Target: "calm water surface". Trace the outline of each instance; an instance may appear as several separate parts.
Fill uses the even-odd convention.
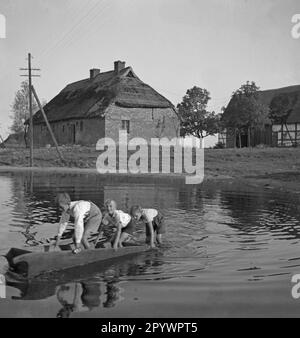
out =
[[[197,186],[188,186],[177,182],[134,179],[106,180],[96,175],[50,174],[41,173],[0,173],[0,250],[3,255],[11,247],[22,246],[26,243],[32,245],[44,238],[51,236],[56,232],[58,216],[52,200],[59,191],[68,191],[73,199],[89,199],[102,207],[105,199],[112,198],[116,200],[120,209],[128,210],[132,204],[140,204],[144,207],[158,207],[165,216],[168,229],[164,247],[157,251],[108,263],[99,263],[62,273],[56,273],[25,284],[7,277],[6,299],[0,299],[0,316],[68,317],[180,317],[229,316],[300,316],[300,300],[294,300],[291,295],[291,276],[300,273],[300,213],[298,197],[263,187],[246,187],[230,183],[207,183]],[[0,269],[5,270],[5,261],[3,257],[0,261]]]

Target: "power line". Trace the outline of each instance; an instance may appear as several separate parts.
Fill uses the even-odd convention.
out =
[[[57,35],[55,40],[54,44],[51,45],[53,46],[47,46],[41,51],[40,56],[41,57],[42,57],[48,53],[56,44],[58,44],[62,37],[68,33],[68,30],[65,30],[63,34],[59,33],[61,34]],[[70,17],[78,17],[77,13],[78,14],[81,13],[80,17],[82,17],[82,12],[85,12],[85,8],[89,6],[90,0],[87,0],[89,1],[82,6],[78,8],[77,7],[78,11],[74,10],[73,11],[71,15],[70,13]]]
[[[49,54],[63,42],[69,37],[73,35],[72,34],[76,29],[76,28],[80,26],[80,24],[86,20],[90,15],[99,5],[103,3],[104,0],[101,0],[101,2],[97,2],[93,7],[89,9],[87,13],[83,16],[66,32],[63,35],[53,46],[49,48],[45,51],[41,53],[40,57],[44,57],[46,55],[44,54]]]
[[[101,23],[101,25],[96,27],[97,28],[92,31],[88,28],[91,28],[96,19],[98,19],[100,13],[101,15],[104,11],[105,10],[109,8],[109,3],[106,3],[106,6],[101,8],[100,9],[98,12],[96,12],[94,16],[92,16],[90,20],[86,30],[81,35],[78,40],[78,35],[78,34],[73,35],[73,37],[63,45],[60,47],[66,48],[71,46],[74,42],[79,40],[88,35],[91,37],[95,34],[95,32],[99,31],[99,29],[105,22],[106,21],[110,19],[108,18],[110,17],[106,16],[104,21],[102,18]],[[73,40],[75,36],[77,39]]]
[[[74,34],[70,36],[70,38],[63,43],[60,47],[61,49],[65,49],[69,47],[76,41],[76,42],[84,37],[88,34],[91,36],[96,30],[95,29],[91,35],[89,27],[90,28],[98,17],[100,13],[102,13],[104,10],[105,9],[109,7],[107,2],[105,7],[98,8],[100,9],[94,14],[94,15],[89,18],[89,21],[85,27],[85,31],[79,30],[78,32],[74,32]],[[104,23],[104,19],[101,21],[102,25]],[[107,0],[103,0],[104,3]],[[100,27],[97,27],[97,31],[99,28]],[[108,19],[108,17],[105,18]],[[82,33],[84,34],[79,34]]]

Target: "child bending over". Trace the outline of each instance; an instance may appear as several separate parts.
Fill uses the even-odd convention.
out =
[[[130,212],[133,222],[130,223],[126,228],[122,230],[122,234],[120,240],[120,246],[122,243],[132,239],[136,228],[136,223],[141,220],[146,226],[146,243],[151,245],[150,246],[155,248],[155,239],[157,244],[162,244],[162,236],[166,231],[164,222],[164,218],[158,210],[154,209],[144,209],[140,206],[136,205],[131,208]]]
[[[70,217],[74,217],[74,230],[75,248],[72,253],[76,254],[81,251],[81,243],[85,249],[89,249],[90,247],[88,240],[89,232],[97,231],[101,223],[102,218],[102,214],[99,208],[93,203],[89,201],[71,201],[69,194],[65,193],[61,193],[57,195],[56,201],[61,211],[62,211],[55,248],[57,248],[60,240],[68,224]]]
[[[107,241],[111,241],[112,247],[116,250],[120,245],[119,241],[121,235],[122,229],[126,228],[131,221],[131,216],[121,210],[117,210],[117,205],[115,201],[109,199],[105,201],[105,206],[106,212],[104,216],[99,230],[99,234],[95,242],[95,247],[102,234],[103,234]]]

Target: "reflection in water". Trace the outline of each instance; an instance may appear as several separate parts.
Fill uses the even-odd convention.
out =
[[[300,265],[299,249],[300,241],[300,223],[299,198],[291,195],[257,186],[252,188],[238,185],[233,182],[219,183],[208,182],[197,186],[190,186],[169,181],[130,178],[117,180],[96,175],[44,174],[38,173],[1,174],[0,179],[0,215],[2,222],[0,229],[0,249],[22,246],[26,243],[33,245],[37,244],[41,235],[46,236],[45,228],[56,233],[55,224],[58,220],[58,214],[53,202],[57,192],[68,191],[73,199],[93,200],[101,209],[106,198],[116,199],[119,208],[127,212],[131,205],[136,204],[160,209],[165,216],[168,230],[164,248],[151,255],[143,255],[127,260],[87,267],[81,267],[70,273],[52,274],[41,279],[28,282],[16,281],[14,277],[8,278],[8,285],[20,291],[19,295],[12,294],[13,300],[37,300],[54,301],[60,307],[55,314],[63,317],[78,313],[94,311],[111,311],[130,304],[128,299],[129,285],[141,282],[149,283],[147,290],[152,293],[149,299],[168,304],[172,310],[175,303],[181,304],[180,291],[171,302],[167,297],[168,293],[154,292],[157,283],[182,280],[185,292],[192,290],[198,293],[206,282],[210,287],[212,282],[219,281],[236,287],[245,283],[250,290],[260,281],[277,280],[294,272]],[[183,300],[188,304],[192,302],[192,298]],[[196,291],[192,280],[197,280]]]
[[[107,282],[106,285],[106,299],[103,303],[103,307],[106,308],[110,308],[115,306],[117,302],[122,300],[121,295],[122,288],[119,286],[118,279],[114,279],[112,280]]]
[[[43,300],[55,295],[60,307],[56,316],[60,318],[68,318],[74,313],[88,312],[98,308],[113,308],[120,302],[126,299],[126,294],[121,286],[126,280],[153,273],[152,268],[156,269],[163,266],[162,258],[163,252],[149,252],[138,255],[134,255],[129,258],[121,258],[107,262],[94,263],[84,267],[78,267],[59,272],[54,272],[43,275],[33,280],[25,280],[10,271],[6,274],[6,282],[8,286],[18,289],[21,295],[10,297],[14,300]]]
[[[68,318],[74,312],[81,312],[90,311],[100,305],[100,300],[101,292],[99,283],[78,282],[74,283],[66,284],[59,286],[56,295],[59,302],[62,306],[57,315],[57,317],[62,318]]]

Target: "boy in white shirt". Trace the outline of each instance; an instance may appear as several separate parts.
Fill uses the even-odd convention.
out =
[[[122,230],[120,241],[120,246],[122,246],[122,243],[134,238],[134,234],[136,231],[137,222],[142,221],[146,226],[146,243],[150,244],[151,247],[155,247],[155,242],[160,245],[162,242],[162,236],[166,231],[163,215],[159,211],[155,209],[144,209],[140,206],[136,205],[131,208],[130,212],[131,218],[132,216],[132,221],[126,228]]]
[[[95,247],[103,232],[103,234],[107,241],[111,242],[113,248],[116,250],[120,245],[119,241],[121,234],[122,229],[126,228],[131,221],[131,216],[121,210],[117,210],[117,203],[113,200],[109,199],[104,202],[106,212],[102,220],[100,228],[98,237],[95,241]]]
[[[75,250],[73,250],[74,255],[81,251],[81,243],[85,249],[89,249],[90,247],[88,240],[89,232],[97,231],[101,223],[102,218],[102,214],[99,208],[93,203],[89,201],[71,201],[70,196],[66,193],[59,193],[56,199],[57,203],[62,212],[58,232],[55,248],[59,245],[59,242],[68,224],[70,217],[74,217],[74,224]]]

